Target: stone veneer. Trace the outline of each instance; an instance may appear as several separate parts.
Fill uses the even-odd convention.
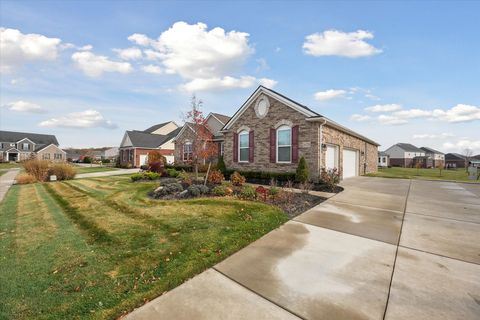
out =
[[[227,168],[236,170],[245,171],[288,172],[295,172],[298,163],[270,163],[270,128],[275,128],[280,122],[289,122],[292,126],[299,125],[299,158],[304,156],[310,169],[311,178],[315,179],[319,177],[320,168],[324,167],[326,150],[322,150],[322,156],[320,160],[319,154],[320,122],[306,121],[306,116],[299,112],[268,96],[270,106],[269,111],[265,117],[261,119],[256,115],[254,107],[259,97],[249,106],[241,116],[224,135],[224,158]],[[377,146],[331,127],[327,124],[322,127],[323,142],[339,146],[339,170],[342,171],[342,149],[346,148],[358,150],[360,159],[358,173],[362,174],[377,171],[377,160],[378,150]],[[254,131],[254,161],[250,163],[233,162],[233,135],[246,127]],[[364,155],[360,155],[363,150]]]

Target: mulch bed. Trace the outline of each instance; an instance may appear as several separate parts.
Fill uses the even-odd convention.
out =
[[[314,183],[311,187],[312,192],[313,191],[319,191],[324,192],[337,193],[341,192],[345,189],[344,188],[337,185],[332,189],[328,186],[325,184],[318,183]],[[271,185],[270,184],[270,180],[262,179],[258,179],[248,178],[246,182],[256,184],[267,186]],[[277,185],[281,187],[282,186],[284,186],[288,183],[284,181],[277,181]],[[300,188],[300,185],[297,183],[293,183],[292,187],[295,188]]]
[[[279,208],[286,213],[289,218],[292,219],[302,213],[314,207],[327,199],[310,194],[302,193],[295,193],[289,192],[289,197],[285,197],[281,199],[277,200],[267,199],[266,203],[273,205]]]

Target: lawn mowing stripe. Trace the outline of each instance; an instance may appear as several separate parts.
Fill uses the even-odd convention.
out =
[[[47,184],[43,184],[44,188],[68,216],[82,228],[89,236],[91,240],[96,241],[108,243],[109,242],[113,242],[113,238],[110,236],[106,230],[100,227],[93,221],[85,216],[81,214],[77,208],[71,206],[69,202],[56,192],[52,187]]]
[[[66,181],[63,183],[67,184],[73,188],[77,191],[84,193],[92,197],[100,198],[104,197],[109,193],[104,190],[101,190],[90,187],[77,180],[78,181]]]

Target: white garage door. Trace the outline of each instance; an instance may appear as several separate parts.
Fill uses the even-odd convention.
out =
[[[358,161],[357,151],[345,149],[343,151],[343,179],[355,176],[357,175]]]
[[[145,165],[147,162],[147,155],[140,155],[140,165]]]
[[[327,170],[331,169],[338,168],[338,150],[336,146],[328,145],[327,144],[326,156],[326,160],[325,158],[326,164],[326,166]]]
[[[173,164],[174,162],[174,156],[167,155],[165,156],[167,164]]]

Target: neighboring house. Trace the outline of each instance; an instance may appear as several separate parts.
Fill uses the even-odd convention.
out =
[[[390,166],[389,155],[384,152],[385,151],[380,151],[378,154],[378,167],[388,167]]]
[[[420,149],[424,150],[425,154],[426,157],[430,158],[428,162],[431,162],[431,166],[432,168],[436,168],[439,166],[444,167],[445,165],[445,154],[439,151],[426,147],[421,147]]]
[[[411,144],[405,143],[398,143],[385,150],[385,153],[389,156],[390,160],[390,165],[400,167],[415,167],[416,163],[420,162],[423,168],[425,166],[427,161],[425,151]]]
[[[445,154],[445,167],[448,168],[465,168],[467,164],[467,160],[466,157],[460,154],[456,153],[449,153]]]
[[[58,162],[66,161],[66,152],[59,148],[58,142],[55,136],[53,135],[4,131],[0,131],[0,162],[8,162],[12,161],[16,162],[23,161],[34,158]]]
[[[224,157],[227,168],[243,171],[288,172],[294,172],[297,168],[300,157],[305,157],[309,168],[311,178],[316,179],[320,176],[322,168],[330,169],[337,168],[344,179],[350,177],[377,171],[378,148],[379,144],[323,116],[303,105],[270,89],[260,86],[254,92],[226,124],[222,130],[224,134]]]
[[[195,124],[186,122],[174,140],[175,146],[175,163],[182,164],[186,164],[191,162],[193,155],[193,151],[192,142],[195,141],[196,131]],[[208,141],[204,143],[215,143],[218,151],[217,156],[223,155],[224,149],[224,137],[221,131],[223,127],[230,119],[230,117],[217,113],[210,113],[205,119],[205,127],[202,127],[202,130],[206,130],[205,134],[202,134],[203,138],[208,137]]]
[[[133,131],[126,131],[119,148],[119,160],[121,165],[130,165],[134,167],[138,167],[147,163],[148,159],[148,154],[154,150],[166,157],[168,163],[173,163],[174,159],[174,144],[172,140],[178,133],[181,130],[175,122],[171,121],[155,125],[143,131],[131,130]]]
[[[119,148],[117,147],[111,147],[113,148],[109,148],[105,150],[104,149],[103,155],[103,159],[115,160],[118,156],[119,152]]]

